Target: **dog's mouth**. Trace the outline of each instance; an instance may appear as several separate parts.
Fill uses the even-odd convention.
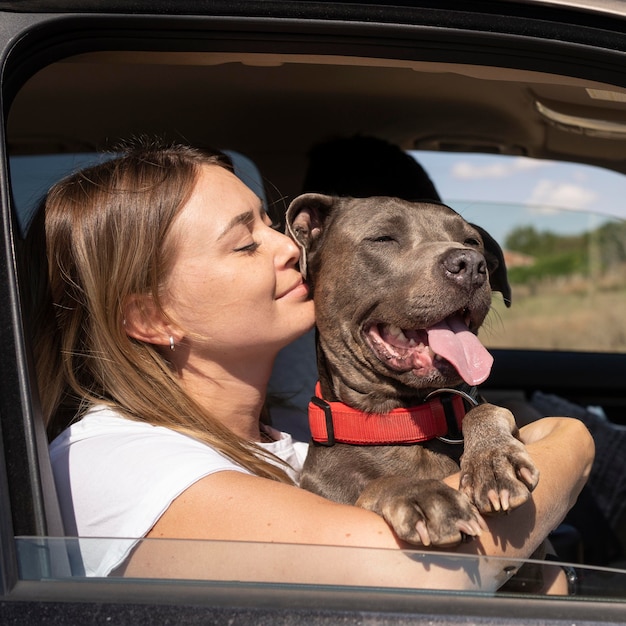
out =
[[[413,370],[417,376],[424,376],[439,367],[441,358],[451,364],[466,383],[473,385],[477,385],[485,381],[490,374],[493,358],[469,328],[469,313],[459,312],[447,317],[433,326],[422,329],[403,329],[394,325],[383,323],[374,323],[365,328],[365,335],[376,357],[388,367],[399,372],[407,372]]]

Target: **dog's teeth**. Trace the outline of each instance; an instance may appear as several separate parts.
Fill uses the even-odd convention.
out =
[[[390,335],[397,337],[403,336],[404,334],[402,330],[402,329],[397,326],[393,325],[389,325],[388,327],[388,331]]]
[[[412,337],[410,340],[409,338],[408,345],[411,347],[413,347],[417,345],[417,343]]]

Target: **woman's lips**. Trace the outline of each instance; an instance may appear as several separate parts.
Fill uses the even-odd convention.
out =
[[[307,284],[301,280],[293,286],[280,294],[276,299],[289,298],[302,298],[308,297],[309,293],[309,289]]]

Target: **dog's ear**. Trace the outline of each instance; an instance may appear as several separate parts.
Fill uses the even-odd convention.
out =
[[[507,307],[511,307],[511,289],[508,280],[507,271],[503,252],[500,246],[492,236],[481,227],[475,224],[471,224],[481,235],[485,249],[485,256],[487,261],[489,274],[489,280],[492,290],[500,292],[503,296],[504,302]]]
[[[300,271],[305,279],[307,276],[307,256],[312,244],[322,233],[324,224],[335,202],[335,198],[322,194],[308,193],[296,197],[289,206],[286,213],[286,232],[301,248]]]

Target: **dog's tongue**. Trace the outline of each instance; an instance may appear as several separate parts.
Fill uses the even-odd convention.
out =
[[[467,327],[459,316],[455,316],[446,319],[427,330],[430,348],[436,354],[444,358],[454,366],[465,382],[471,385],[477,385],[485,381],[490,374],[493,358],[476,337]]]

